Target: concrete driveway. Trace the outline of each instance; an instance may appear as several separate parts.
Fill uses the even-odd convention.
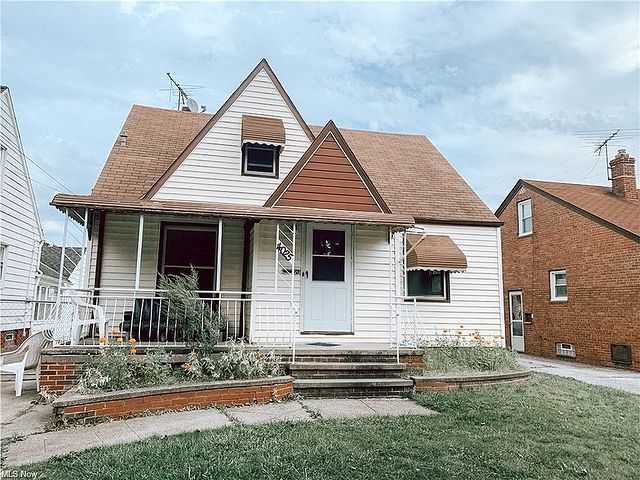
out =
[[[519,356],[522,365],[534,371],[572,378],[591,384],[614,388],[640,395],[640,372],[604,367],[599,367],[567,361],[544,358],[521,354]]]

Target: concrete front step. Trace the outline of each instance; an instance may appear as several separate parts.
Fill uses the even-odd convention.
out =
[[[372,349],[368,350],[358,349],[339,349],[317,348],[311,349],[305,348],[303,349],[297,349],[296,354],[295,361],[303,363],[317,362],[324,363],[339,363],[397,363],[396,352],[392,349]],[[402,349],[400,352],[400,359],[401,363],[407,363],[407,361],[417,360],[419,364],[422,360],[423,351],[418,349]],[[277,350],[276,353],[281,357],[283,362],[287,363],[292,361],[291,350]]]
[[[405,365],[396,363],[362,362],[297,362],[288,366],[291,375],[297,379],[311,379],[356,378],[401,378],[405,369]]]
[[[340,378],[336,379],[298,379],[294,380],[294,392],[308,398],[331,397],[373,397],[382,396],[403,397],[407,396],[411,393],[413,386],[413,380],[393,378]]]

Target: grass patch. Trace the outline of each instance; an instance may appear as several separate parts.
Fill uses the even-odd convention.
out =
[[[463,346],[439,346],[435,347],[424,347],[424,373],[448,373],[471,372],[487,372],[492,371],[499,372],[520,370],[523,368],[519,365],[517,353],[501,347]]]
[[[235,427],[146,440],[133,444],[95,449],[41,463],[31,468],[47,479],[205,479],[398,479],[561,479],[584,478],[594,479],[637,478],[640,471],[640,453],[638,445],[640,396],[553,376],[537,374],[524,384],[440,393],[424,393],[416,396],[417,401],[442,413],[434,417],[384,417],[344,421],[325,421],[275,424],[257,427]]]

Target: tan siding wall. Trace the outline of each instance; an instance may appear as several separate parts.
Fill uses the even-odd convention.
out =
[[[265,71],[263,69],[249,85],[154,196],[155,200],[189,200],[262,205],[310,145],[309,140]],[[285,127],[286,143],[280,157],[280,178],[272,178],[241,175],[241,131],[243,114],[259,115],[281,118]]]

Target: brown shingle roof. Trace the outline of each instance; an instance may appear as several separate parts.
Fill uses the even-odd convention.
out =
[[[473,190],[425,136],[376,132],[339,128],[347,143],[390,208],[395,213],[403,213],[413,215],[418,222],[425,221],[444,223],[480,223],[498,224],[499,221]],[[309,126],[316,135],[322,127]]]
[[[121,130],[127,135],[125,146],[116,141],[92,191],[92,195],[99,197],[118,198],[122,200],[138,199],[148,191],[154,183],[166,170],[204,126],[211,117],[209,114],[180,111],[134,105],[133,106]]]
[[[429,141],[423,136],[339,129],[351,149],[382,197],[393,213],[413,216],[419,222],[499,225],[499,221],[455,170]],[[129,113],[122,130],[127,136],[125,147],[116,141],[91,194],[93,199],[125,202],[138,201],[161,177],[205,126],[212,116],[207,114],[178,111],[134,105]],[[313,127],[317,133],[322,127]],[[87,196],[79,198],[85,201]]]
[[[640,202],[626,199],[612,194],[611,187],[531,180],[519,180],[495,213],[499,216],[513,196],[524,186],[529,188],[590,218],[599,220],[606,225],[619,231],[627,232],[640,241]]]

